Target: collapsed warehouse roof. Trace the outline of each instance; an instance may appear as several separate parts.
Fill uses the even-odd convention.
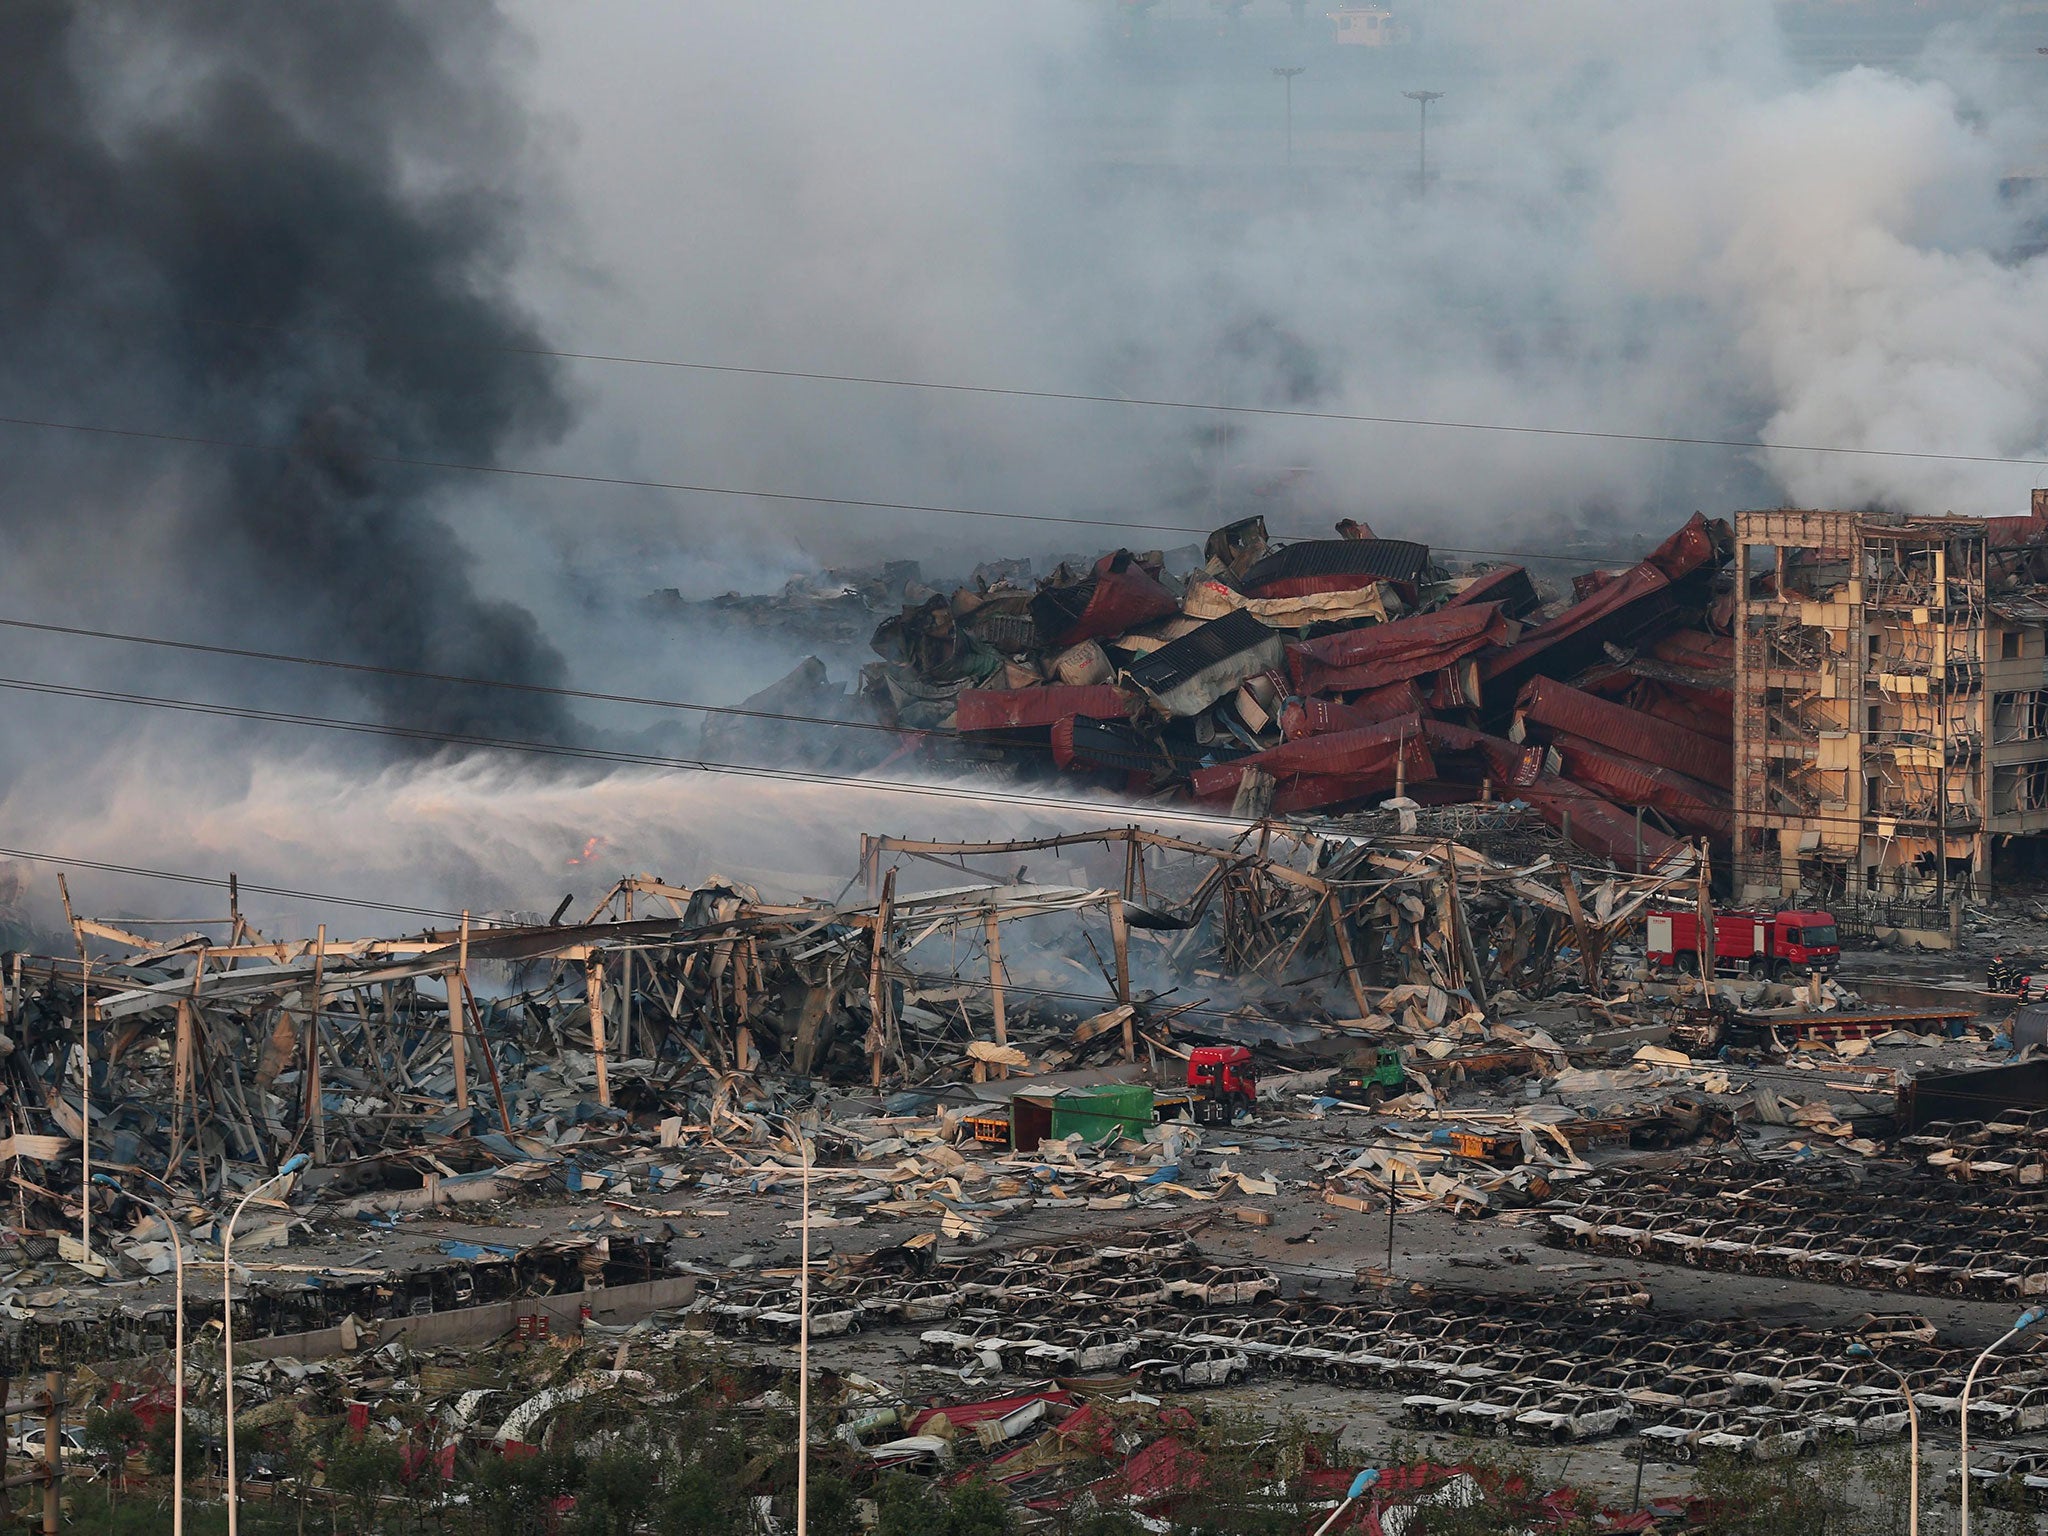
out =
[[[1381,538],[1348,519],[1337,538],[1276,543],[1256,516],[1215,531],[1197,567],[1176,576],[1164,554],[1117,549],[1092,561],[1067,560],[1035,584],[1019,565],[985,567],[948,597],[912,576],[897,584],[903,605],[876,628],[856,701],[870,723],[895,729],[936,765],[1036,779],[1066,774],[1113,793],[1149,800],[1187,800],[1245,816],[1343,811],[1398,794],[1429,806],[1518,798],[1583,849],[1647,872],[1681,840],[1731,838],[1732,605],[1727,581],[1730,527],[1696,514],[1634,567],[1585,575],[1550,606],[1522,566],[1450,572],[1421,543]],[[791,693],[787,681],[748,703],[766,709]],[[787,756],[790,742],[762,734],[756,751]],[[815,659],[801,669],[807,698],[822,676]]]
[[[1417,988],[1465,1011],[1504,987],[1531,996],[1594,979],[1592,964],[1651,893],[1688,880],[1695,856],[1680,846],[1655,873],[1592,884],[1550,856],[1500,863],[1446,836],[1316,836],[1270,823],[1222,844],[1176,838],[1133,827],[976,845],[864,836],[857,895],[838,902],[775,903],[729,882],[684,889],[644,875],[619,881],[580,923],[471,926],[398,938],[269,940],[237,914],[225,943],[195,935],[167,944],[100,920],[76,918],[79,942],[103,951],[89,961],[16,955],[6,995],[10,1048],[0,1067],[15,1112],[3,1156],[68,1159],[82,1137],[74,1049],[82,1009],[95,1020],[93,1130],[102,1163],[156,1167],[206,1183],[225,1162],[272,1165],[300,1149],[324,1163],[376,1159],[431,1138],[496,1133],[511,1158],[535,1132],[673,1107],[701,1118],[732,1106],[754,1073],[906,1085],[992,1070],[1050,1070],[1134,1054],[1169,1037],[1267,1044],[1316,1039],[1342,1018],[1356,1031],[1393,1029]],[[891,859],[948,871],[939,889],[900,891]]]

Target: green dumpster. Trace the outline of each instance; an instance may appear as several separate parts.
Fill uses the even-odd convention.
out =
[[[1150,1085],[1112,1084],[1066,1090],[1052,1098],[1050,1135],[1056,1140],[1075,1134],[1092,1143],[1104,1141],[1120,1133],[1141,1141],[1154,1122],[1154,1091]]]

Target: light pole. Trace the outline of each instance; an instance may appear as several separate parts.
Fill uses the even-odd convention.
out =
[[[1416,101],[1419,105],[1418,190],[1426,192],[1427,178],[1426,151],[1427,110],[1431,103],[1442,98],[1444,92],[1424,90],[1403,92],[1406,98]]]
[[[1343,1513],[1353,1503],[1369,1488],[1379,1481],[1380,1473],[1375,1469],[1365,1469],[1357,1474],[1344,1499],[1317,1529],[1313,1536],[1324,1536]]]
[[[1960,1401],[1960,1536],[1968,1536],[1970,1480],[1969,1465],[1969,1400],[1978,1371],[1987,1359],[2009,1341],[2041,1320],[2048,1312],[2038,1306],[2021,1313],[2012,1328],[1998,1338],[1977,1357],[1966,1377]]]
[[[1292,85],[1295,78],[1306,72],[1306,66],[1274,67],[1272,73],[1282,79],[1285,87],[1286,163],[1291,170],[1293,159],[1292,112]]]
[[[223,1232],[223,1315],[226,1496],[228,1536],[237,1536],[238,1494],[234,1413],[231,1243],[234,1227],[247,1204],[260,1192],[294,1175],[310,1162],[308,1155],[301,1152],[288,1159],[274,1175],[252,1187],[238,1203]]]
[[[185,1308],[184,1265],[181,1242],[176,1221],[159,1204],[126,1190],[115,1180],[103,1173],[93,1175],[94,1182],[125,1195],[152,1212],[169,1230],[174,1255],[174,1355],[173,1470],[174,1486],[172,1536],[181,1536],[184,1489],[185,1400],[184,1339],[183,1316]]]
[[[776,1116],[788,1125],[797,1143],[801,1168],[799,1316],[799,1357],[796,1536],[806,1536],[807,1531],[809,1275],[810,1259],[810,1180],[811,1152],[801,1126],[792,1114]]]
[[[1866,1343],[1854,1343],[1846,1351],[1851,1357],[1866,1358],[1894,1378],[1907,1405],[1909,1420],[1909,1507],[1908,1536],[1918,1536],[1919,1440],[1919,1422],[1916,1403],[1909,1384],[1902,1372],[1880,1359]]]

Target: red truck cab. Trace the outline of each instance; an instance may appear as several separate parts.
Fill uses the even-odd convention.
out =
[[[1227,1124],[1239,1111],[1251,1109],[1256,1102],[1256,1074],[1251,1051],[1243,1046],[1197,1046],[1191,1050],[1188,1061],[1187,1084],[1194,1098],[1197,1121]],[[1223,1111],[1219,1120],[1212,1110],[1219,1108]]]
[[[1766,976],[1782,981],[1795,979],[1809,972],[1833,973],[1840,967],[1839,930],[1834,916],[1826,911],[1796,910],[1772,912],[1718,912],[1714,919],[1714,954],[1716,974]],[[1646,955],[1655,966],[1697,974],[1699,938],[1697,914],[1689,909],[1653,910],[1646,917]]]

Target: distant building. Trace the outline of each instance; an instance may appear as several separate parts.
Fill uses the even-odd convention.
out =
[[[1959,895],[1982,896],[1996,877],[2048,869],[2048,584],[2048,490],[2036,490],[2030,517],[1934,518],[1794,510],[1741,513],[1736,517],[1735,878],[1743,896],[1770,900],[1804,890],[1847,906],[1920,905],[1934,928],[1936,915]]]
[[[1389,46],[1409,40],[1406,25],[1384,6],[1372,5],[1346,5],[1329,12],[1330,18],[1335,24],[1335,43],[1342,45],[1372,47]]]

